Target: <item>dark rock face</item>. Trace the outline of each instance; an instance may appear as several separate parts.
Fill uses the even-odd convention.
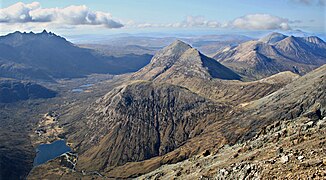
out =
[[[291,71],[298,74],[303,75],[320,66],[326,63],[326,43],[317,37],[294,37],[292,36],[288,37],[278,33],[274,33],[256,41],[251,41],[243,43],[235,47],[225,49],[218,52],[214,57],[217,60],[228,67],[229,67],[241,75],[248,77],[250,79],[260,79],[277,73],[283,71]]]
[[[188,139],[200,134],[204,127],[210,120],[215,119],[212,115],[228,108],[227,106],[219,105],[213,103],[195,94],[184,88],[167,84],[156,84],[149,82],[137,82],[126,86],[115,89],[102,98],[88,110],[87,127],[82,133],[88,132],[84,135],[79,134],[75,138],[83,137],[82,142],[79,148],[86,150],[80,157],[79,164],[83,167],[87,167],[93,169],[104,169],[113,166],[125,164],[127,162],[144,160],[153,157],[163,155],[179,147]]]
[[[9,103],[24,100],[30,99],[47,98],[52,98],[56,96],[56,92],[53,91],[41,86],[40,85],[28,82],[26,83],[21,82],[12,80],[0,80],[0,103]]]
[[[65,39],[52,33],[48,33],[46,31],[37,34],[31,33],[23,33],[17,32],[0,37],[0,76],[9,78],[24,79],[53,80],[53,78],[69,78],[82,77],[94,73],[103,73],[118,74],[137,71],[150,62],[151,55],[126,55],[121,57],[105,56],[89,49],[79,48]]]

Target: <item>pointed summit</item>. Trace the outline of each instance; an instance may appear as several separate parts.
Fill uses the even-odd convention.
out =
[[[159,56],[173,56],[178,57],[186,51],[192,48],[190,45],[180,40],[176,40],[171,44],[166,47],[156,54]]]
[[[41,34],[48,34],[48,32],[44,29]]]
[[[176,78],[183,78],[194,77],[204,79],[218,78],[223,79],[239,79],[241,77],[215,60],[206,56],[202,54],[197,50],[193,48],[189,45],[179,40],[177,40],[170,45],[166,47],[160,51],[154,56],[149,64],[137,72],[133,74],[132,79],[151,80],[163,81],[170,80]]]
[[[173,43],[168,46],[169,47],[183,48],[187,49],[185,48],[190,48],[192,47],[188,44],[180,40],[175,40]]]
[[[274,44],[286,38],[287,38],[287,36],[283,34],[276,32],[272,32],[274,33],[271,33],[264,37],[259,40],[259,41],[270,44]]]

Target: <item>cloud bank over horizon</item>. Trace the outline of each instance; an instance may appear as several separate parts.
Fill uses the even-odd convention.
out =
[[[76,29],[85,31],[92,30],[100,30],[94,28],[102,28],[102,30],[123,28],[129,30],[156,28],[176,29],[189,28],[187,29],[196,28],[217,29],[228,30],[230,29],[237,30],[258,31],[263,30],[291,30],[300,26],[301,21],[288,19],[288,18],[266,13],[247,13],[241,16],[241,14],[234,17],[231,16],[228,20],[221,21],[216,17],[211,17],[207,19],[203,16],[196,16],[188,15],[183,20],[175,21],[171,19],[165,23],[156,22],[135,22],[132,17],[129,19],[125,18],[124,20],[113,18],[111,14],[107,12],[90,10],[90,8],[85,5],[68,5],[65,7],[60,8],[56,7],[50,8],[43,8],[39,2],[26,3],[18,2],[0,10],[0,32],[8,32],[13,30],[28,31],[32,31],[44,29],[70,31],[70,29]],[[289,2],[294,2],[304,4],[320,4],[325,2],[326,0],[289,0]]]
[[[300,21],[291,21],[286,18],[275,16],[268,14],[249,14],[244,16],[236,18],[234,20],[227,22],[220,22],[206,19],[202,16],[187,16],[184,21],[179,22],[163,24],[139,23],[141,24],[133,23],[133,22],[126,25],[127,26],[142,28],[160,27],[171,28],[193,28],[191,27],[199,28],[197,27],[218,28],[236,29],[247,30],[290,30],[292,29],[290,25],[292,23],[300,23]]]

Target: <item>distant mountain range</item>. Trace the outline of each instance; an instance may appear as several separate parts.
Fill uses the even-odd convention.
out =
[[[108,56],[100,54],[92,50],[80,48],[69,42],[65,39],[50,32],[49,33],[44,30],[42,33],[26,33],[16,32],[0,37],[0,77],[15,78],[15,79],[44,80],[50,81],[57,78],[71,78],[82,77],[94,73],[121,74],[136,71],[144,66],[150,61],[151,55],[132,55],[132,54],[119,57]]]
[[[326,63],[326,43],[316,36],[304,37],[287,36],[279,33],[273,33],[258,40],[250,41],[246,42],[234,47],[228,47],[217,52],[214,58],[218,61],[241,75],[250,79],[259,79],[265,77],[284,71],[290,71],[302,75]]]
[[[215,54],[218,50],[226,46],[231,45],[236,45],[253,39],[247,36],[226,34],[220,35],[204,35],[202,36],[198,35],[194,35],[184,36],[180,37],[176,35],[172,35],[164,37],[160,36],[158,37],[152,34],[142,35],[129,35],[127,34],[119,36],[108,36],[110,37],[102,36],[91,36],[86,38],[86,40],[71,39],[74,41],[81,47],[84,47],[97,50],[101,52],[108,53],[114,55],[122,55],[127,53],[142,54],[155,54],[159,50],[169,45],[178,39],[191,45],[202,53],[208,56]]]

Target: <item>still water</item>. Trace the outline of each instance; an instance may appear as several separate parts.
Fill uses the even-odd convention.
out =
[[[59,156],[67,152],[70,152],[71,150],[72,149],[68,146],[67,146],[65,141],[63,140],[57,140],[50,144],[40,144],[37,148],[36,150],[37,154],[34,160],[34,161],[33,165],[36,166],[40,165],[50,160],[54,159]]]

